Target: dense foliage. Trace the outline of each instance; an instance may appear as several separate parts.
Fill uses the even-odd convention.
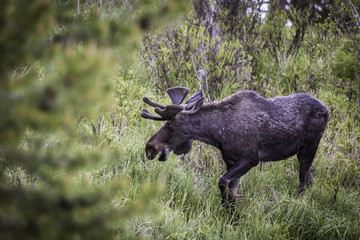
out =
[[[206,0],[182,1],[97,1],[5,0],[0,5],[0,239],[360,239],[360,42],[359,1],[331,1],[320,10],[313,6],[300,6],[298,1],[283,8],[280,1],[272,1],[265,9],[261,1],[216,1]],[[205,91],[207,101],[219,100],[240,90],[256,90],[266,98],[303,91],[318,98],[328,106],[331,117],[315,160],[315,182],[302,196],[296,197],[298,166],[296,156],[281,162],[261,164],[242,178],[234,215],[222,207],[217,182],[225,168],[218,150],[196,141],[191,152],[182,160],[174,155],[165,163],[146,160],[143,150],[146,139],[160,127],[160,123],[140,118],[140,112],[144,105],[141,99],[145,95],[158,102],[170,102],[164,90],[177,85],[189,87],[193,92],[200,87]]]

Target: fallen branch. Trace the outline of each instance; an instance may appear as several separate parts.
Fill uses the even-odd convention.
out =
[[[323,135],[329,143],[330,143],[334,146],[338,148],[351,157],[359,161],[360,161],[360,159],[354,156],[341,147],[337,145],[333,142],[329,140],[327,136],[324,134]]]

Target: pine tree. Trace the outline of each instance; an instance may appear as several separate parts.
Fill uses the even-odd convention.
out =
[[[102,18],[100,10],[87,2],[78,12],[72,1],[60,1],[40,0],[36,1],[18,0],[6,0],[0,2],[0,183],[0,239],[111,239],[125,232],[127,219],[142,212],[146,207],[136,208],[129,205],[121,209],[114,207],[112,203],[114,196],[119,195],[131,187],[127,178],[101,181],[107,184],[98,184],[97,179],[92,172],[97,167],[112,163],[123,157],[117,150],[106,146],[94,148],[96,137],[90,136],[84,130],[83,119],[93,119],[102,112],[110,111],[113,85],[112,77],[117,67],[116,62],[126,62],[137,44],[127,45],[136,42],[143,30],[145,21],[156,21],[158,12],[163,8],[148,8],[152,1],[138,9],[141,14],[129,13],[120,7],[118,11],[129,17],[127,21]],[[157,192],[157,183],[144,186],[138,200],[151,199]],[[128,50],[120,58],[112,52],[117,49]],[[142,11],[147,8],[153,12]],[[177,6],[173,12],[179,11]],[[108,9],[112,7],[109,2]]]

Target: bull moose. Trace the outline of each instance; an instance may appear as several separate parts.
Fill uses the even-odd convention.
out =
[[[312,180],[313,167],[312,163],[329,118],[328,109],[321,101],[307,94],[296,94],[266,99],[253,91],[241,91],[219,102],[204,104],[203,92],[200,90],[195,93],[183,104],[181,104],[190,91],[187,87],[174,87],[166,90],[173,103],[165,106],[152,101],[144,96],[143,101],[153,107],[158,116],[152,114],[146,109],[142,109],[141,116],[144,118],[166,122],[148,141],[145,148],[147,158],[151,160],[159,154],[159,161],[166,161],[171,150],[177,155],[190,153],[193,140],[198,140],[214,146],[220,150],[227,169],[226,173],[221,176],[219,183],[223,204],[234,201],[237,195],[239,182],[241,177],[260,162],[276,161],[285,159],[296,154],[300,164],[298,189],[299,195]]]

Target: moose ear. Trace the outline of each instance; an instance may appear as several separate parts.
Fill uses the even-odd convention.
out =
[[[202,90],[199,90],[193,94],[186,102],[185,104],[190,105],[202,99],[203,99],[203,94]]]
[[[167,89],[167,92],[170,97],[172,101],[172,105],[180,105],[183,101],[190,91],[188,88],[180,87],[173,87],[175,88],[171,88]]]

